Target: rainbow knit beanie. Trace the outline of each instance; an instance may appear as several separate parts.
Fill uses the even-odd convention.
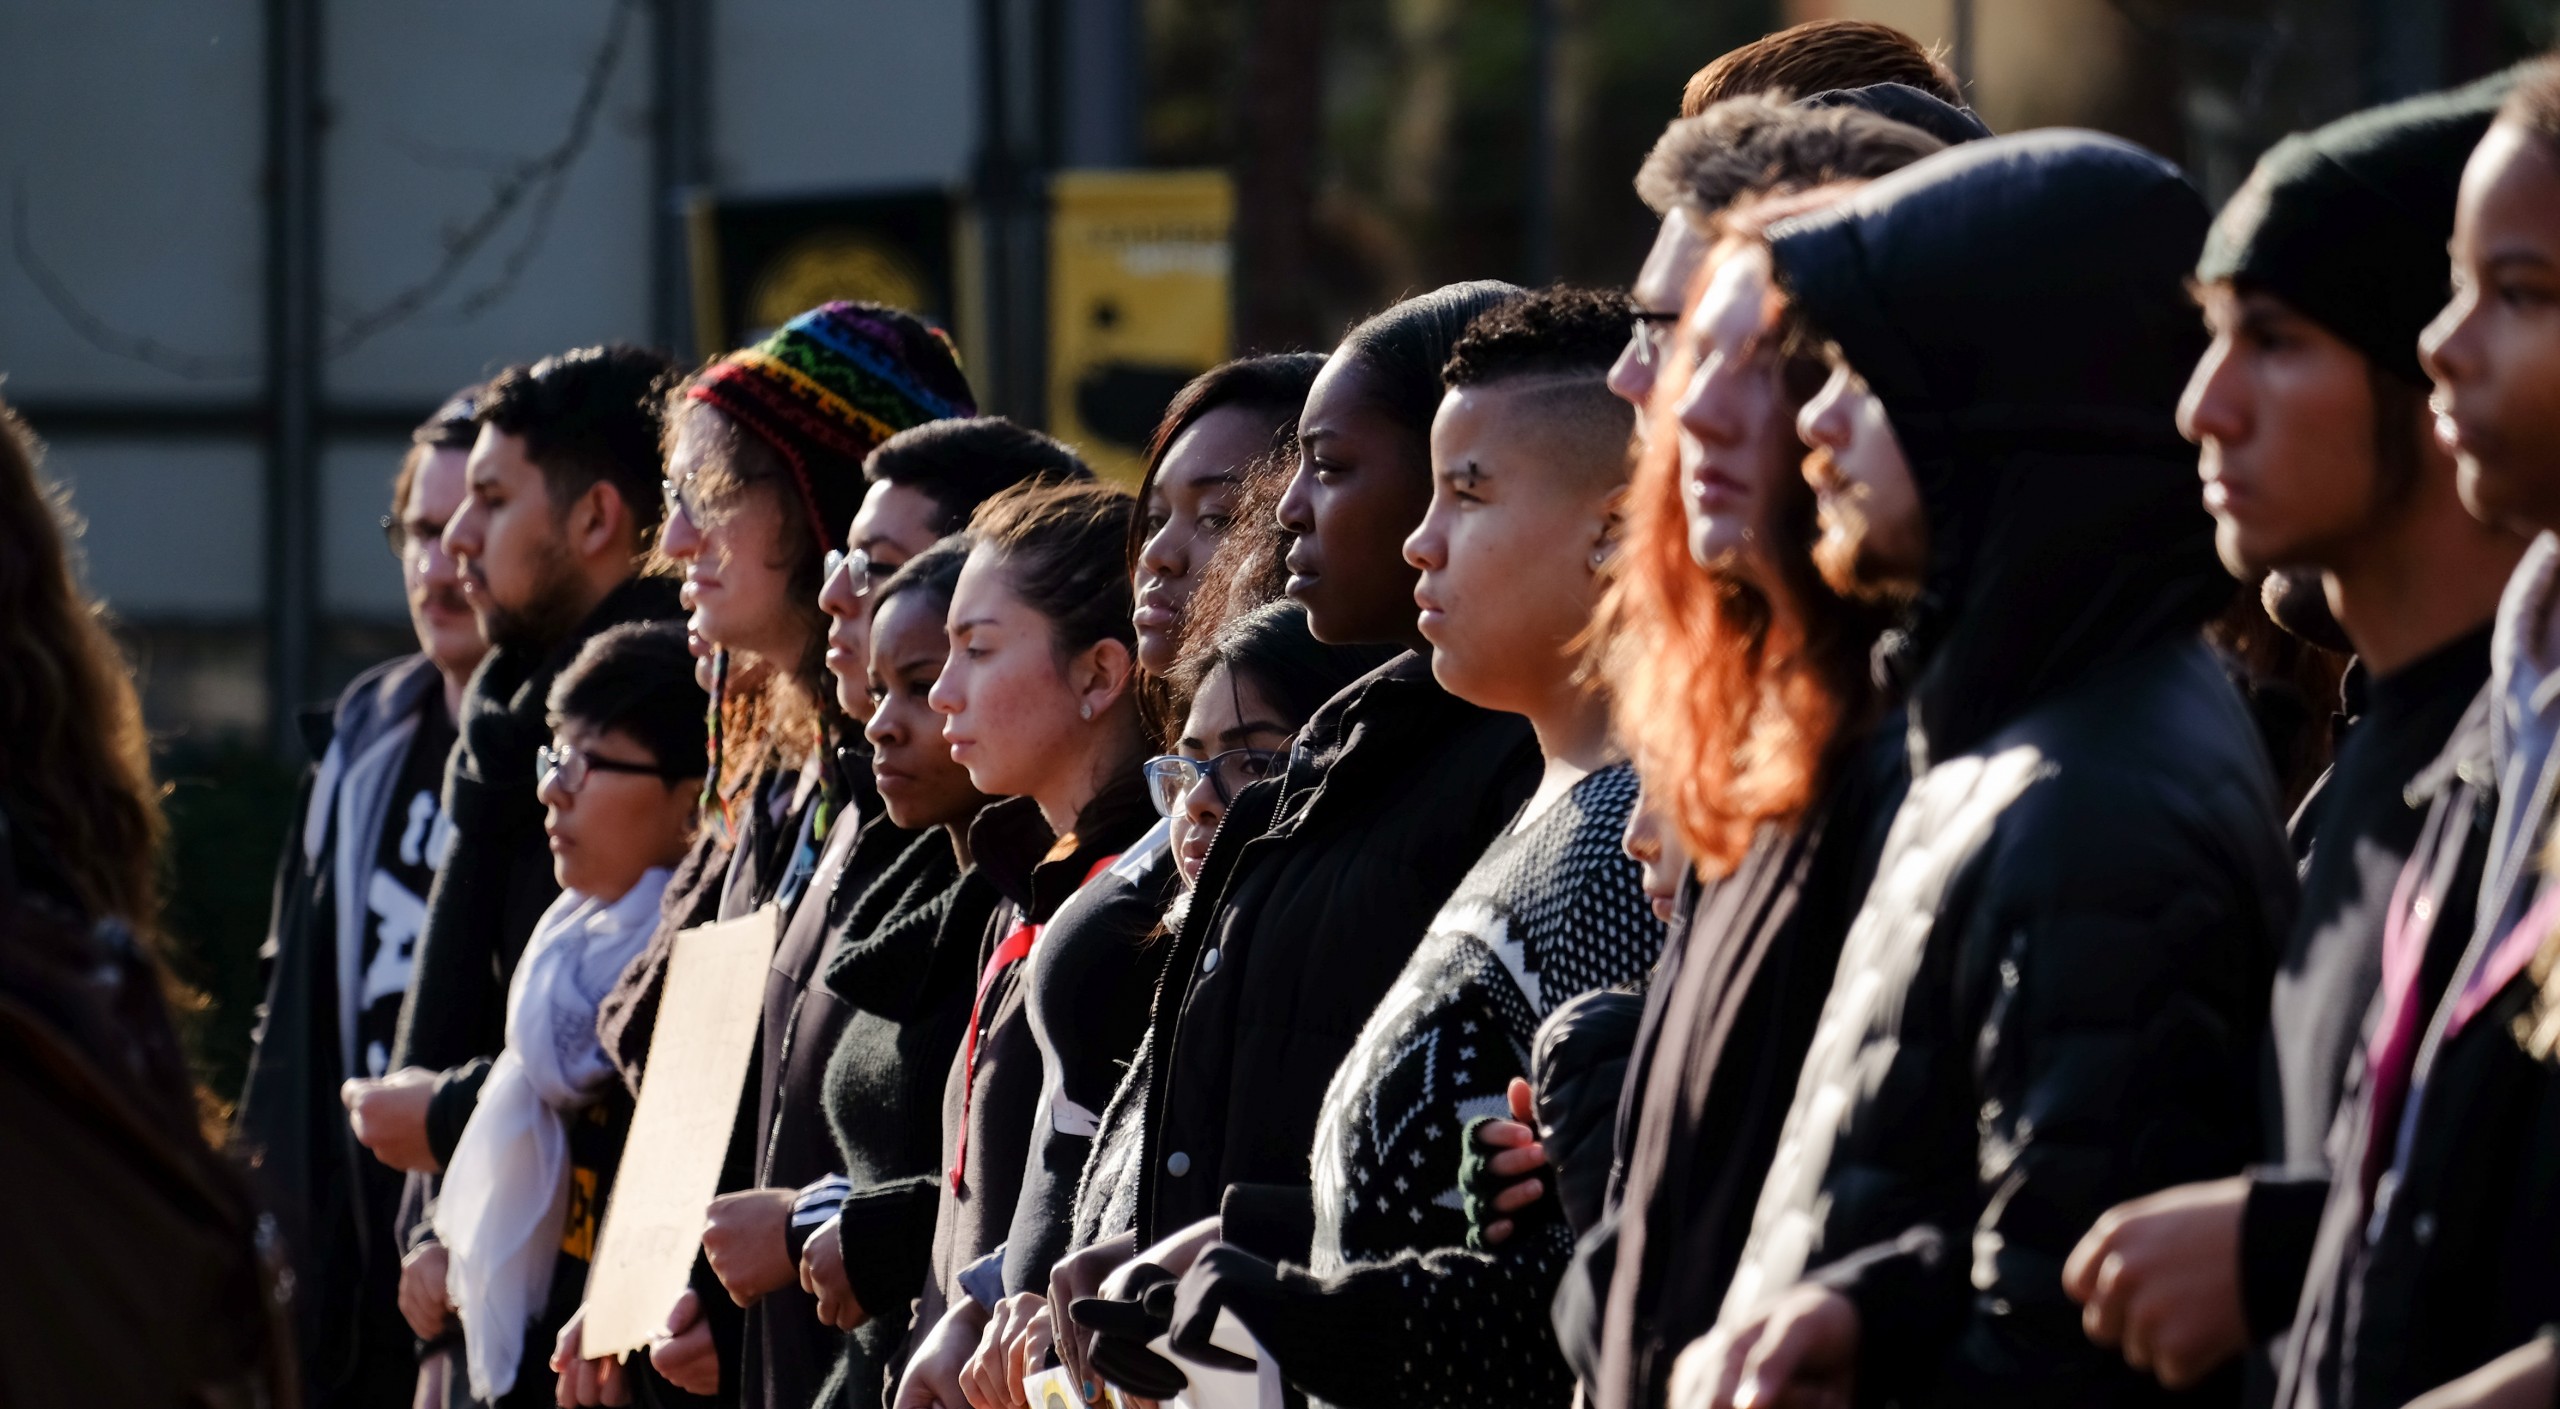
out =
[[[896,432],[934,420],[975,415],[975,401],[947,334],[902,310],[876,303],[838,301],[804,312],[755,345],[722,356],[693,378],[686,395],[720,410],[781,454],[825,549],[842,549],[845,531],[866,490],[861,464],[873,448]]]

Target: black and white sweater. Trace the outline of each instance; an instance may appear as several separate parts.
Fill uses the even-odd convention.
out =
[[[1638,979],[1654,962],[1665,934],[1620,843],[1638,788],[1632,769],[1622,764],[1589,775],[1538,816],[1497,838],[1458,886],[1335,1074],[1318,1124],[1312,1161],[1314,1230],[1309,1269],[1275,1268],[1229,1247],[1198,1273],[1270,1349],[1284,1377],[1314,1399],[1354,1409],[1569,1402],[1574,1382],[1549,1325],[1547,1306],[1572,1254],[1572,1231],[1559,1220],[1489,1254],[1464,1249],[1467,1226],[1457,1181],[1466,1123],[1480,1115],[1506,1115],[1508,1082],[1527,1073],[1537,1025],[1559,1004],[1585,992]]]

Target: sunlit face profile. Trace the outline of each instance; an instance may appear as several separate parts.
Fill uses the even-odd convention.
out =
[[[1061,661],[1054,623],[1015,591],[1006,561],[982,546],[971,553],[961,573],[947,616],[949,655],[927,697],[933,709],[943,717],[942,730],[952,756],[979,790],[992,796],[1041,795],[1058,787],[1063,772],[1081,768],[1090,729],[1087,701],[1072,684]]]
[[[2459,490],[2467,509],[2484,521],[2530,530],[2560,526],[2560,155],[2547,140],[2509,122],[2493,124],[2464,169],[2451,244],[2454,297],[2419,340],[2421,359],[2434,383],[2437,437],[2457,461]]]
[[[1694,369],[1672,408],[1678,431],[1682,497],[1692,558],[1702,566],[1735,559],[1767,539],[1779,477],[1799,474],[1805,447],[1796,435],[1795,406],[1786,395],[1783,361],[1769,336],[1775,319],[1767,246],[1752,241],[1728,243],[1719,253],[1697,303],[1680,327]]]
[[[880,603],[867,634],[867,720],[863,731],[870,746],[873,777],[886,814],[895,825],[910,830],[949,825],[973,815],[984,799],[962,767],[954,762],[929,698],[949,652],[944,601],[928,589],[904,590]]]
[[[2353,346],[2275,296],[2218,283],[2203,290],[2203,313],[2213,339],[2191,376],[2177,411],[2181,432],[2198,446],[2204,505],[2215,521],[2218,552],[2233,574],[2245,577],[2279,567],[2334,565],[2371,520],[2377,505],[2376,406],[2368,362]]]
[[[692,608],[687,627],[721,648],[752,653],[783,669],[794,669],[807,626],[793,604],[789,564],[782,534],[788,525],[777,486],[769,482],[739,482],[727,475],[728,487],[716,495],[705,489],[705,471],[729,442],[715,432],[715,413],[705,409],[680,419],[668,454],[667,477],[672,490],[660,536],[660,553],[681,566],[685,595]]]
[[[1842,361],[1797,417],[1798,434],[1811,451],[1804,461],[1804,476],[1816,495],[1821,535],[1813,555],[1827,582],[1845,595],[1875,598],[1916,593],[1927,567],[1927,529],[1914,476],[1883,402],[1857,373]]]

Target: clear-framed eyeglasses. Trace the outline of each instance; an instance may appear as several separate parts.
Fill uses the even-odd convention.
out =
[[[394,515],[383,515],[378,522],[392,555],[404,564],[423,556],[427,549],[441,541],[444,525],[419,522],[414,524]]]
[[[895,573],[897,565],[880,562],[863,549],[831,550],[824,556],[822,580],[832,580],[839,571],[848,573],[848,584],[852,595],[857,598],[866,597]]]
[[[1631,316],[1630,345],[1638,365],[1658,369],[1663,363],[1665,341],[1682,316],[1679,312],[1640,310]]]
[[[703,523],[698,504],[689,489],[672,476],[662,478],[662,490],[664,517],[671,519],[680,513],[697,526]]]
[[[1236,794],[1251,783],[1272,775],[1276,763],[1286,755],[1279,750],[1236,748],[1203,760],[1177,755],[1151,757],[1143,765],[1150,798],[1161,817],[1176,818],[1183,814],[1183,800],[1206,775],[1221,805],[1231,805]]]

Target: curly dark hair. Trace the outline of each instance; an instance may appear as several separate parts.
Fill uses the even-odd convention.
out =
[[[1639,168],[1634,187],[1649,209],[1666,216],[1677,206],[1705,216],[1720,212],[1749,195],[1803,190],[1834,182],[1877,178],[1943,149],[1946,142],[1918,128],[1857,107],[1806,107],[1755,94],[1729,99],[1668,126]]]
[[[1604,376],[1626,346],[1634,305],[1623,292],[1558,286],[1509,298],[1477,315],[1454,345],[1441,373],[1446,387],[1475,386],[1521,376]]]

